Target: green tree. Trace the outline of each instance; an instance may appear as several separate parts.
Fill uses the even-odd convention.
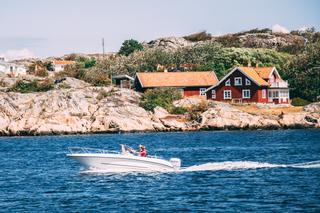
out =
[[[291,94],[295,97],[299,97],[311,101],[316,101],[320,94],[320,41],[317,42],[312,44],[307,45],[306,49],[303,53],[298,55],[289,66],[285,75],[289,79],[290,87],[293,89]]]
[[[142,44],[137,41],[133,39],[129,39],[131,40],[126,40],[123,42],[121,47],[118,53],[118,54],[127,56],[136,51],[142,50],[143,48]]]

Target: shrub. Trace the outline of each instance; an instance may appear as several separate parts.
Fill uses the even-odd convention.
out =
[[[304,106],[309,104],[311,103],[307,100],[297,97],[298,98],[293,98],[291,104],[294,106]]]
[[[260,28],[255,28],[253,29],[237,33],[235,35],[239,36],[242,35],[249,34],[253,34],[268,33],[272,33],[272,30],[268,28],[258,29]]]
[[[87,69],[83,68],[82,63],[70,66],[66,66],[64,70],[54,74],[56,79],[66,77],[70,77],[77,78],[77,79],[85,81],[95,86],[106,86],[111,84],[111,81],[107,73],[105,73],[103,69],[98,69],[94,67],[90,68],[92,69]]]
[[[96,60],[93,58],[89,59],[86,59],[84,62],[84,68],[88,68],[92,67],[96,65]]]
[[[98,70],[86,70],[84,73],[83,77],[81,78],[80,79],[92,84],[92,85],[97,86],[107,86],[111,84],[111,80],[106,73],[104,73]]]
[[[100,100],[101,100],[107,97],[111,96],[112,92],[113,91],[110,91],[108,92],[102,89],[103,90],[100,90],[97,96],[97,99]]]
[[[39,60],[37,61],[33,61],[28,67],[28,73],[32,74],[36,76],[43,77],[45,77],[49,75],[48,70],[52,70],[52,63],[50,62],[43,62]]]
[[[200,123],[201,121],[201,114],[207,110],[208,110],[208,103],[203,101],[204,102],[199,103],[198,105],[194,105],[189,108],[188,107],[187,118],[189,121],[196,121]]]
[[[169,112],[172,114],[185,114],[187,111],[187,109],[183,107],[177,107],[173,106],[173,107],[169,109]]]
[[[206,32],[207,31],[203,31],[201,32],[196,33],[186,36],[183,37],[183,38],[189,41],[195,42],[202,41],[210,40],[212,38],[211,34]]]
[[[53,82],[51,80],[47,79],[44,81],[34,80],[30,82],[25,82],[27,81],[21,80],[17,81],[11,88],[10,91],[23,93],[38,92],[43,92],[48,91],[54,88],[53,86]]]
[[[141,97],[139,105],[145,109],[150,111],[154,109],[157,105],[164,108],[169,111],[174,108],[174,107],[172,103],[174,101],[182,98],[182,96],[181,92],[176,89],[172,88],[161,88],[157,89],[151,89],[146,91]]]
[[[45,69],[38,69],[40,70],[36,70],[34,73],[35,76],[42,77],[47,77],[49,74],[47,70]]]

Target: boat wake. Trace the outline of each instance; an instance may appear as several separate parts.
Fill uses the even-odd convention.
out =
[[[303,163],[295,164],[287,164],[289,165],[281,164],[273,164],[260,162],[246,161],[226,161],[224,162],[206,163],[204,164],[191,166],[189,167],[182,168],[179,170],[175,171],[155,172],[150,172],[153,173],[161,173],[182,172],[186,172],[209,171],[220,171],[251,170],[257,169],[280,168],[298,168],[305,169],[316,168],[320,168],[320,161],[315,161]],[[91,170],[84,170],[80,172],[83,174],[96,174],[94,175],[108,173],[110,174],[110,170],[107,172],[103,170],[93,169]],[[149,173],[147,172],[134,172],[135,173]],[[116,172],[111,172],[112,174],[119,173],[115,171]],[[132,172],[128,172],[128,173],[132,173]]]
[[[289,165],[281,164],[274,164],[258,162],[246,161],[227,161],[225,162],[207,163],[199,165],[192,166],[184,168],[183,168],[179,171],[186,172],[201,171],[205,171],[234,170],[243,170],[254,169],[273,168],[320,168],[320,161],[314,161],[305,163],[295,164],[287,164]]]

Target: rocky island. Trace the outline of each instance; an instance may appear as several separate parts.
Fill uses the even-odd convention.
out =
[[[184,114],[180,115],[169,114],[164,108],[157,107],[152,111],[148,111],[138,105],[139,103],[141,94],[132,90],[113,87],[95,87],[77,79],[69,78],[58,84],[65,84],[70,88],[62,89],[55,89],[45,92],[26,93],[6,92],[0,92],[0,135],[4,136],[23,135],[68,134],[109,133],[126,132],[159,131],[184,131],[230,129],[267,129],[290,128],[320,128],[320,103],[314,103],[298,110],[284,110],[291,108],[287,106],[276,110],[281,113],[265,113],[265,106],[260,106],[262,110],[248,110],[248,106],[240,106],[217,102],[207,102],[208,107],[205,111],[200,113],[197,119],[192,120]],[[197,98],[187,98],[173,102],[174,105],[187,108],[202,103],[205,101]]]
[[[30,135],[107,133],[149,131],[185,131],[208,130],[300,128],[320,128],[319,77],[320,33],[313,28],[282,33],[267,29],[254,29],[237,33],[215,36],[205,31],[181,37],[172,37],[160,38],[147,42],[139,42],[133,39],[125,40],[117,53],[97,54],[71,54],[60,57],[51,57],[44,59],[27,59],[8,62],[1,58],[2,72],[0,70],[0,135]],[[222,79],[238,66],[253,67],[275,67],[286,81],[287,101],[280,104],[261,104],[256,101],[252,103],[232,104],[215,101],[192,97],[178,98],[157,102],[143,106],[143,99],[146,92],[141,90],[126,89],[115,87],[113,81],[114,76],[127,77],[128,81],[132,81],[138,72],[195,72],[193,79],[200,76],[197,72],[206,71],[215,72],[216,80]],[[189,82],[190,90],[185,92],[185,96],[193,96],[205,88],[199,88]],[[250,97],[250,92],[246,91],[246,98]],[[148,101],[152,102],[152,94]],[[289,97],[293,106],[289,104]],[[14,64],[15,70],[11,69]]]

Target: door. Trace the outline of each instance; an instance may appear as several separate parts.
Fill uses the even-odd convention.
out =
[[[273,100],[272,91],[268,91],[268,102],[273,102]]]

